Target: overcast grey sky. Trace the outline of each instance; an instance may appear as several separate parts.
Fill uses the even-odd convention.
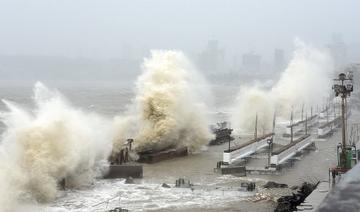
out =
[[[33,54],[77,57],[108,58],[119,57],[124,46],[129,45],[137,49],[150,48],[180,49],[190,54],[195,54],[203,48],[209,39],[217,39],[230,55],[250,51],[254,51],[264,55],[270,55],[276,47],[290,49],[295,36],[318,45],[323,45],[329,42],[333,33],[341,33],[346,43],[359,43],[360,33],[359,23],[360,19],[360,0],[234,0],[230,1],[222,0],[95,0],[0,0],[0,54]]]

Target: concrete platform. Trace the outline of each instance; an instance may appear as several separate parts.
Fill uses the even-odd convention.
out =
[[[109,170],[109,171],[104,177],[105,179],[124,178],[132,177],[133,178],[142,178],[143,176],[143,167],[142,165],[134,164],[129,164],[125,165],[110,165]]]
[[[140,158],[139,158],[138,162],[145,163],[155,163],[160,161],[174,158],[179,157],[187,156],[188,155],[188,151],[187,147],[181,147],[181,148],[165,150],[163,151],[152,153],[154,152],[144,153],[139,153]]]
[[[246,167],[244,166],[229,166],[227,167],[223,167],[219,168],[220,173],[224,175],[229,174],[236,174],[238,176],[246,176]]]
[[[250,166],[246,167],[246,172],[250,174],[261,175],[277,175],[281,173],[275,168],[271,167],[268,168],[264,167],[248,167]]]

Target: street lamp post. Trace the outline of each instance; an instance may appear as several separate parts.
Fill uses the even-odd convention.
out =
[[[341,98],[341,108],[342,128],[342,141],[340,159],[340,163],[339,165],[343,168],[349,168],[351,167],[347,167],[347,158],[346,133],[346,120],[345,113],[346,109],[345,106],[346,98],[350,95],[353,90],[352,78],[353,78],[352,74],[351,72],[346,75],[345,73],[340,73],[338,77],[338,79],[334,79],[335,82],[338,82],[333,85],[333,89],[335,93],[335,97],[340,96]]]

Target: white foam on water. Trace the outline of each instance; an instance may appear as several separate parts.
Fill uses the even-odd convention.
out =
[[[169,209],[180,208],[185,209],[188,207],[199,207],[204,206],[209,207],[214,206],[218,207],[234,201],[240,201],[254,195],[254,193],[241,191],[237,191],[236,189],[224,190],[209,189],[193,190],[186,188],[164,188],[159,184],[144,183],[138,184],[125,184],[124,180],[100,180],[95,183],[94,186],[87,190],[77,190],[67,191],[63,194],[64,196],[59,198],[52,204],[42,208],[48,211],[57,211],[66,209],[68,211],[103,211],[119,207],[125,208],[131,211],[142,211],[160,209]]]

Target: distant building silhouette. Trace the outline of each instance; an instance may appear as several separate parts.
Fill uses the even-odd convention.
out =
[[[343,42],[342,37],[340,34],[334,34],[332,38],[332,43],[329,44],[328,47],[333,58],[334,62],[335,68],[340,68],[347,64],[347,47],[345,43]]]
[[[259,73],[261,70],[261,56],[257,54],[253,53],[242,54],[242,61],[243,71],[246,72],[252,72]]]
[[[202,51],[199,55],[199,67],[204,71],[207,73],[214,74],[223,73],[225,72],[224,61],[224,50],[220,49],[217,40],[212,40],[208,41],[207,45],[204,51]]]
[[[286,65],[285,61],[285,57],[284,50],[282,49],[275,49],[274,52],[274,63],[273,61],[274,72],[282,72],[284,70]]]

